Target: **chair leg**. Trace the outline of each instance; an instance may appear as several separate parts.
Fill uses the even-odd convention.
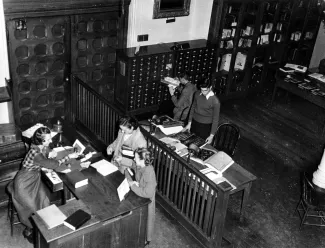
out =
[[[308,213],[309,209],[308,207],[307,207],[304,214],[300,224],[299,231],[302,227],[302,225],[303,225]]]
[[[14,221],[14,208],[12,200],[11,202],[10,216],[10,220],[11,232],[11,236],[13,236],[13,227],[14,223],[13,225]]]

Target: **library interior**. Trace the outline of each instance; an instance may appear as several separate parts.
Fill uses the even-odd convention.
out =
[[[221,247],[244,248],[320,248],[325,246],[325,116],[325,0],[92,0],[48,1],[0,0],[0,54],[3,58],[0,74],[0,199],[0,248],[27,247],[89,248],[96,247],[133,248]]]

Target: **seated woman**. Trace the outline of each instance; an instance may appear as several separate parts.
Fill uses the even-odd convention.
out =
[[[189,130],[197,135],[202,138],[206,140],[207,143],[212,143],[213,138],[218,126],[220,108],[220,104],[219,100],[212,90],[211,80],[207,79],[199,81],[199,87],[200,91],[196,92],[194,98],[192,107],[190,111],[189,118],[187,126],[182,130],[184,131]]]
[[[26,227],[23,233],[29,242],[33,243],[32,229],[32,225],[29,219],[32,213],[34,213],[39,210],[50,205],[50,202],[46,192],[45,187],[41,179],[41,174],[40,172],[41,168],[51,169],[55,169],[61,165],[62,163],[67,161],[71,158],[76,158],[79,154],[73,153],[68,155],[60,160],[48,159],[49,149],[49,145],[52,141],[50,128],[45,127],[41,127],[37,129],[32,137],[32,143],[30,149],[22,163],[22,168],[16,175],[14,179],[12,199],[20,220]]]
[[[188,72],[184,72],[186,73],[181,73],[179,77],[180,79],[180,84],[176,89],[172,87],[169,87],[169,91],[171,95],[171,99],[174,105],[173,114],[173,119],[177,120],[186,121],[192,104],[194,94],[197,90],[197,88],[195,84],[193,84],[189,81],[190,75]]]
[[[135,177],[136,181],[133,181],[132,178],[128,172],[125,173],[125,175],[128,180],[131,190],[140,197],[148,198],[152,201],[148,206],[147,234],[146,245],[149,244],[152,239],[153,229],[154,229],[155,213],[155,193],[157,184],[156,177],[154,169],[152,165],[152,159],[153,161],[152,153],[149,149],[145,148],[138,148],[135,152],[135,159],[134,157],[135,164],[134,168],[135,172]]]
[[[140,130],[138,126],[137,122],[134,118],[130,117],[122,117],[119,121],[119,125],[120,131],[119,129],[118,135],[115,141],[107,147],[107,154],[110,155],[114,152],[113,160],[117,163],[120,168],[120,172],[124,173],[125,166],[129,167],[132,166],[133,158],[129,158],[125,156],[122,156],[122,147],[125,146],[134,151],[140,147],[147,147],[147,142]]]

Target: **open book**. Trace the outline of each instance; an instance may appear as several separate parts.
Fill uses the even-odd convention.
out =
[[[200,159],[193,157],[191,157],[191,160],[195,161],[202,164],[206,166],[207,167],[200,171],[203,172],[201,173],[206,172],[213,170],[214,170],[221,174],[229,168],[234,162],[230,156],[224,152],[222,151],[218,151],[218,152],[214,154],[210,157],[204,161],[203,161]]]

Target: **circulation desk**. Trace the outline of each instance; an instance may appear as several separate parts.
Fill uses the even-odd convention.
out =
[[[90,167],[81,171],[88,179],[88,185],[75,189],[67,182],[64,176],[61,177],[66,187],[74,194],[76,198],[59,207],[64,213],[68,216],[78,209],[82,209],[91,214],[92,218],[76,231],[74,231],[64,225],[48,230],[41,219],[36,214],[32,217],[35,223],[36,237],[36,248],[50,247],[71,248],[77,247],[82,248],[111,247],[116,248],[135,247],[144,247],[148,214],[148,205],[150,200],[145,198],[139,197],[130,191],[126,199],[120,202],[116,190],[118,186],[123,180],[124,176],[118,171],[105,177],[99,174],[94,168]]]
[[[237,189],[225,188],[216,184],[200,172],[199,164],[191,160],[188,164],[185,157],[181,157],[171,150],[163,143],[159,139],[165,136],[157,127],[155,134],[151,135],[142,125],[142,132],[147,139],[149,144],[153,150],[155,159],[153,163],[155,170],[158,184],[157,186],[156,201],[197,239],[206,247],[212,248],[221,247],[222,238],[224,237],[224,226],[228,203],[229,195],[239,191],[243,191],[243,199],[241,209],[241,217],[248,199],[252,183],[256,177],[236,163],[235,163],[224,172],[223,176],[234,185]],[[211,145],[209,149],[214,149]]]

